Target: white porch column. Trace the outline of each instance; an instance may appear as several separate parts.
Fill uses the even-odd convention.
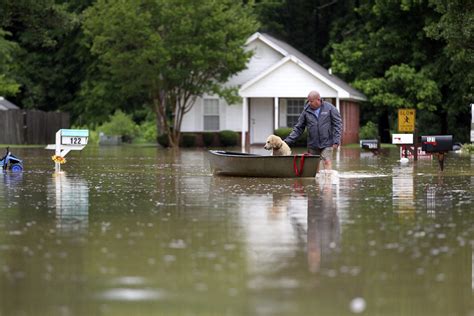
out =
[[[338,95],[336,98],[336,107],[339,112],[340,112],[340,101]]]
[[[279,125],[279,99],[280,98],[276,97],[274,99],[274,128],[275,130],[278,129]]]
[[[246,131],[248,124],[248,101],[246,97],[243,97],[242,112],[242,123],[241,142],[242,150],[244,153],[245,149]]]

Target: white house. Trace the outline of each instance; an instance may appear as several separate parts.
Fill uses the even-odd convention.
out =
[[[256,144],[263,144],[269,134],[273,134],[274,130],[281,127],[293,127],[303,108],[304,103],[309,91],[314,90],[318,91],[322,98],[334,104],[340,111],[344,123],[343,138],[342,144],[358,142],[359,124],[359,102],[367,100],[364,95],[300,52],[288,44],[269,35],[256,32],[246,41],[246,49],[254,51],[246,69],[233,77],[227,82],[227,86],[237,86],[243,101],[239,104],[227,104],[225,100],[216,96],[206,95],[197,99],[192,109],[183,117],[182,132],[197,132],[227,130],[232,130],[241,133],[242,146]]]

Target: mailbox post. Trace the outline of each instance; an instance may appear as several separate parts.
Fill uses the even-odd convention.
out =
[[[398,109],[398,132],[404,132],[415,133],[411,134],[412,140],[410,144],[403,141],[406,139],[405,136],[400,137],[401,134],[395,134],[398,139],[401,141],[396,144],[401,145],[406,159],[408,155],[409,150],[413,155],[414,160],[417,161],[418,157],[418,153],[417,130],[415,126],[416,109]],[[411,150],[411,146],[406,146],[406,145],[414,144],[414,148],[415,149]],[[392,143],[396,145],[395,139],[394,137]]]
[[[414,135],[412,134],[392,134],[392,143],[396,145],[401,146],[402,154],[404,158],[408,158],[408,150],[407,145],[410,145],[414,143],[413,138],[414,140]]]
[[[46,149],[55,150],[55,155],[63,158],[72,150],[81,150],[87,145],[88,141],[89,134],[89,130],[71,129],[60,129],[56,134],[56,140],[55,144],[51,144],[46,147]],[[60,163],[55,161],[55,172],[60,172]]]
[[[442,172],[444,169],[444,163],[445,155],[447,152],[452,150],[453,146],[453,140],[452,135],[438,135],[434,136],[421,136],[422,150],[437,155],[440,169]]]
[[[470,139],[471,143],[474,143],[474,103],[472,103],[471,106],[471,128]]]

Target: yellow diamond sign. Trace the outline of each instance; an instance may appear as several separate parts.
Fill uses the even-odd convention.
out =
[[[415,120],[416,110],[414,109],[399,109],[398,112],[398,131],[401,132],[414,132],[415,128]]]

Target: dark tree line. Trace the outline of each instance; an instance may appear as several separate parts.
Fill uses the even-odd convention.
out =
[[[466,0],[443,1],[439,0],[400,0],[396,1],[358,0],[317,0],[313,1],[293,0],[263,0],[256,3],[257,11],[263,24],[262,29],[279,36],[324,66],[332,69],[334,73],[365,93],[370,101],[362,106],[362,124],[371,121],[378,123],[382,139],[389,142],[389,129],[394,130],[397,108],[417,108],[417,128],[423,133],[453,133],[459,141],[468,141],[470,125],[470,103],[474,103],[474,2]]]
[[[114,12],[120,11],[119,2],[86,0],[0,0],[0,93],[23,107],[47,110],[61,110],[70,112],[74,124],[99,124],[117,109],[133,114],[135,120],[143,120],[153,110],[152,83],[147,77],[141,77],[139,81],[123,80],[137,75],[134,66],[146,68],[143,57],[148,52],[163,52],[162,59],[174,60],[170,69],[163,68],[158,57],[153,64],[171,83],[181,79],[173,75],[189,72],[189,68],[182,68],[182,73],[173,71],[179,67],[194,67],[204,72],[203,62],[219,64],[218,60],[232,57],[224,54],[205,60],[196,49],[199,43],[189,40],[193,45],[184,45],[171,39],[178,36],[181,41],[207,33],[198,31],[207,25],[198,23],[207,12],[224,12],[205,23],[222,23],[230,26],[226,31],[236,37],[243,37],[258,29],[267,32],[286,41],[366,94],[370,101],[362,105],[362,124],[372,121],[377,123],[385,141],[390,128],[394,129],[397,108],[417,108],[417,128],[423,133],[451,133],[460,141],[467,141],[470,127],[470,103],[474,103],[474,2],[466,0],[396,0],[390,1],[368,0],[268,0],[242,1],[246,5],[234,6],[232,1],[223,0],[217,3],[221,7],[211,8],[212,2],[201,0],[203,12],[190,7],[190,1],[180,0],[130,0],[127,5],[139,14],[169,21],[165,24],[143,24],[148,30],[146,36],[150,37],[155,30],[160,35],[154,47],[137,47],[132,40],[125,46],[112,46],[116,55],[99,43],[106,35],[111,43],[117,43],[112,34],[136,36],[129,30],[135,26],[117,22]],[[222,44],[219,31],[210,29],[209,49]],[[236,92],[220,90],[215,86],[205,85],[205,90],[218,92],[230,98]],[[89,12],[99,12],[105,9],[103,17],[109,20],[99,24]],[[113,56],[127,56],[134,61],[127,64],[129,68],[119,68],[121,61]],[[248,56],[233,60],[232,71],[237,71]],[[180,63],[176,57],[189,61],[200,57],[200,63]],[[175,114],[165,109],[163,118],[172,120]],[[244,31],[238,31],[239,22],[232,18],[233,14],[239,16]],[[175,29],[171,28],[163,33],[170,21],[178,21]],[[142,23],[129,15],[126,23]],[[222,69],[221,81],[231,73]],[[244,40],[235,38],[232,46]],[[170,46],[177,56],[170,56]],[[193,12],[200,12],[197,19]],[[174,37],[165,37],[173,32]],[[194,86],[196,93],[202,92]]]

